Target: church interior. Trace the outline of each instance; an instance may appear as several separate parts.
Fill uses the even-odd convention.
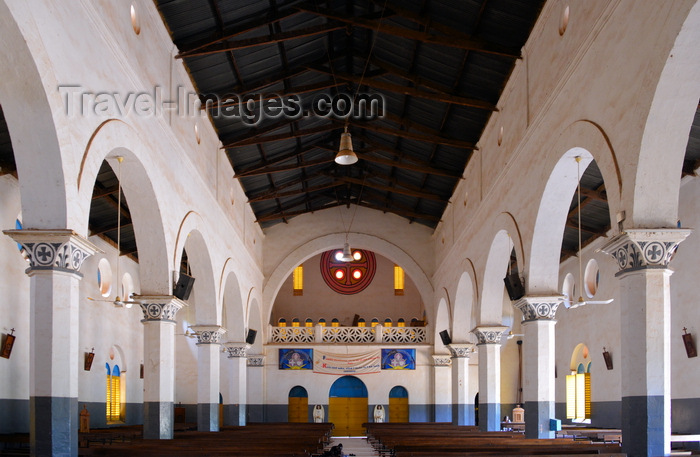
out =
[[[700,0],[126,0],[114,1],[0,0],[0,261],[2,265],[0,319],[0,455],[64,456],[95,455],[320,455],[341,440],[363,440],[370,455],[421,456],[599,454],[642,457],[700,452],[700,361],[696,351],[700,325],[695,284],[700,265],[700,68]]]

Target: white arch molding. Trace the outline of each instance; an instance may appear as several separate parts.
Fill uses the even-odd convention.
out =
[[[285,280],[292,272],[294,268],[307,259],[330,249],[341,247],[345,241],[346,233],[334,233],[310,240],[295,249],[278,263],[270,275],[264,287],[263,294],[263,317],[265,322],[269,321],[276,296]],[[374,235],[352,232],[351,236],[353,243],[353,248],[366,249],[381,255],[401,266],[417,287],[422,300],[426,307],[431,306],[433,298],[433,287],[431,281],[420,266],[409,254],[396,245]],[[429,315],[434,315],[432,308],[427,310]]]
[[[155,180],[148,170],[158,169],[152,162],[152,153],[136,131],[123,121],[111,120],[103,123],[96,129],[86,147],[77,179],[78,191],[78,198],[74,206],[79,206],[82,216],[78,230],[82,233],[87,233],[90,206],[94,184],[102,161],[107,160],[114,171],[118,170],[116,156],[124,157],[121,167],[122,175],[122,187],[132,218],[139,255],[141,294],[168,295],[172,294],[172,281],[170,272],[174,267],[168,254],[171,250],[168,246],[162,213],[164,196],[158,195],[153,184]]]
[[[226,340],[233,342],[241,342],[245,340],[246,320],[246,312],[244,303],[248,303],[243,298],[239,280],[235,270],[233,261],[230,257],[226,261],[222,270],[220,282],[220,290],[222,309],[221,325],[227,329]]]

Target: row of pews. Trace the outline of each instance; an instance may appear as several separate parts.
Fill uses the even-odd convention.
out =
[[[620,443],[603,443],[571,438],[545,439],[526,439],[522,433],[514,432],[483,432],[473,426],[457,426],[447,423],[366,423],[368,440],[380,455],[388,457],[455,457],[532,456],[559,456],[578,457],[593,454],[610,457],[624,457],[621,451]]]
[[[98,431],[99,439],[90,439],[90,447],[79,447],[79,456],[108,456],[161,457],[180,456],[217,457],[229,456],[234,457],[307,457],[320,454],[324,446],[330,442],[333,425],[329,423],[251,423],[241,427],[224,427],[220,432],[176,431],[172,440],[144,440],[140,436],[130,435],[130,439],[121,442],[116,438],[110,440],[107,435],[112,434],[116,436],[123,433],[118,427]]]

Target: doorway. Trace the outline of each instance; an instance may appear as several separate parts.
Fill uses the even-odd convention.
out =
[[[331,387],[329,397],[329,421],[334,424],[334,436],[365,436],[365,431],[362,424],[368,421],[368,398],[367,389],[364,383],[358,378],[351,376],[343,376],[335,381]]]
[[[407,390],[401,386],[394,386],[389,393],[389,422],[409,422],[409,399]]]
[[[308,392],[303,386],[295,386],[290,391],[288,399],[288,422],[304,423],[308,422]]]

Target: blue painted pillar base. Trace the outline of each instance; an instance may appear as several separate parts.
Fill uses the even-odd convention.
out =
[[[621,429],[623,437],[631,437],[635,439],[623,439],[622,450],[629,457],[644,457],[661,456],[665,455],[664,444],[664,426],[663,422],[664,396],[633,396],[622,398],[621,407]]]
[[[452,425],[474,425],[474,406],[469,404],[452,404]]]
[[[200,403],[197,406],[197,431],[214,432],[219,431],[219,418],[218,416],[219,408],[218,404]]]
[[[525,437],[536,439],[551,439],[555,438],[555,432],[550,430],[550,420],[555,418],[555,402],[525,402],[524,406],[525,414]]]
[[[174,402],[144,402],[144,412],[143,439],[172,439],[174,426]]]
[[[31,440],[30,444],[32,456],[73,457],[78,457],[78,429],[79,411],[77,398],[57,397],[30,397],[30,434]]]
[[[242,405],[224,405],[224,421],[225,425],[236,426],[246,426],[246,405],[244,404]]]
[[[501,431],[501,411],[500,404],[491,404],[479,403],[479,427],[481,431]]]

